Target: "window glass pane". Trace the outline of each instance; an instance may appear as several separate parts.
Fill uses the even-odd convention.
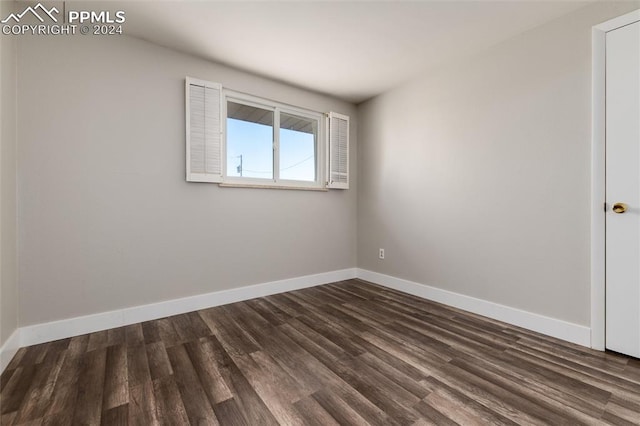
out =
[[[281,113],[280,118],[280,179],[306,181],[316,181],[316,145],[318,122],[317,120]]]
[[[274,113],[264,109],[227,101],[227,176],[273,179],[273,133]]]

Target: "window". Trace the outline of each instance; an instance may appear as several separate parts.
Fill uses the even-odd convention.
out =
[[[319,122],[316,120],[292,114],[280,113],[280,153],[279,174],[281,179],[299,181],[315,181],[317,177],[317,165],[315,160],[317,151],[317,139]]]
[[[284,186],[321,186],[318,172],[320,159],[318,146],[320,123],[323,119],[322,114],[299,110],[294,110],[290,107],[277,105],[266,101],[235,94],[226,94],[226,130],[225,134],[226,158],[225,183],[256,183],[280,184]]]
[[[226,176],[265,179],[274,179],[273,166],[274,152],[274,111],[231,101],[227,101],[226,135],[227,169]]]
[[[187,181],[220,183],[226,186],[254,186],[300,188],[348,188],[348,147],[349,117],[334,113],[323,114],[223,89],[220,84],[187,78],[186,90],[187,136]]]

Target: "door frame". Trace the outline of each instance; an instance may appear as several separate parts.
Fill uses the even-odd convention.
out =
[[[604,204],[606,200],[605,188],[606,170],[605,163],[606,147],[605,143],[606,133],[605,83],[606,69],[606,33],[619,28],[640,21],[640,9],[634,11],[592,27],[592,124],[591,205],[592,209],[591,214],[591,348],[605,351],[605,328],[606,314],[605,309],[606,287],[606,263],[605,252],[606,236]]]

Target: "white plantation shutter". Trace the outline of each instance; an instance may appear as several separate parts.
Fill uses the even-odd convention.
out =
[[[187,77],[186,82],[186,180],[192,182],[222,182],[222,157],[221,84],[194,79]]]
[[[349,117],[337,113],[329,112],[329,147],[328,188],[339,189],[349,189]]]

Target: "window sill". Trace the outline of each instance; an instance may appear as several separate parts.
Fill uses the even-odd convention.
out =
[[[219,187],[228,188],[242,188],[265,189],[292,190],[315,191],[328,192],[328,189],[324,187],[298,186],[274,185],[251,184],[233,183],[219,183]]]

